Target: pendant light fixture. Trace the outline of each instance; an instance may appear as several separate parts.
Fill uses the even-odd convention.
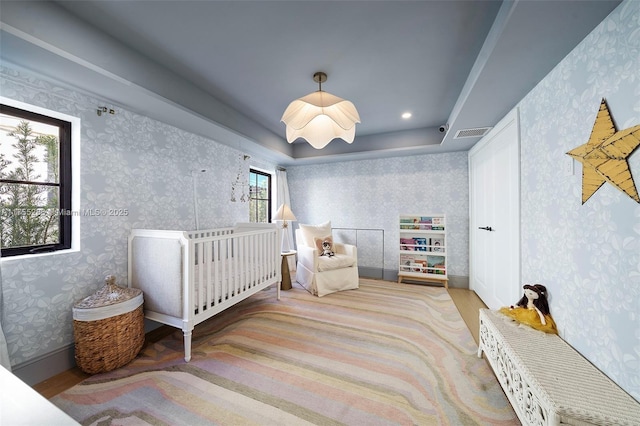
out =
[[[312,79],[319,84],[319,90],[291,102],[280,120],[286,124],[286,135],[288,143],[292,143],[299,138],[304,139],[316,149],[321,149],[335,138],[340,138],[348,143],[352,143],[355,137],[355,125],[360,122],[360,117],[353,103],[338,97],[322,90],[322,83],[327,80],[327,75],[323,72],[316,72]]]

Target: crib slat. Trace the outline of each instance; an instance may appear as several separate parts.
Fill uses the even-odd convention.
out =
[[[234,239],[234,254],[233,258],[234,266],[233,276],[234,280],[234,295],[239,294],[240,290],[240,274],[241,266],[240,262],[241,254],[241,245],[242,237]]]
[[[274,251],[271,249],[270,244],[273,244],[273,239],[269,236],[265,234],[264,249],[264,259],[263,257],[264,267],[263,276],[265,281],[271,278],[271,273],[274,262],[274,259],[271,259],[275,256],[278,259],[280,259],[280,248],[278,253],[274,255]],[[277,245],[281,247],[281,243]]]
[[[258,250],[258,246],[256,242],[258,235],[253,235],[251,239],[251,245],[249,253],[250,262],[249,260],[250,266],[251,275],[248,280],[251,282],[251,286],[255,286],[257,284],[256,275],[257,258]]]
[[[211,254],[211,246],[213,243],[209,241],[205,241],[203,244],[204,248],[204,262],[203,266],[206,266],[204,273],[204,289],[205,287],[204,303],[205,309],[209,309],[212,305],[212,300],[213,291],[211,279],[211,269],[213,265]]]
[[[255,285],[253,280],[255,265],[255,259],[253,256],[253,244],[255,244],[255,236],[253,235],[247,238],[249,242],[247,246],[247,276],[246,280],[248,289],[252,288]]]
[[[240,239],[236,238],[232,240],[232,258],[231,258],[233,266],[232,275],[231,274],[233,285],[232,289],[234,297],[238,293],[239,279],[239,240]]]
[[[212,266],[213,270],[213,285],[212,300],[211,302],[212,306],[216,306],[218,303],[220,295],[219,292],[219,288],[220,276],[219,271],[220,263],[220,248],[219,250],[220,240],[212,241],[213,249],[212,258],[213,262]]]
[[[246,253],[247,245],[247,236],[243,235],[240,239],[239,257],[238,261],[240,265],[240,270],[238,276],[238,292],[241,293],[247,289],[247,283],[245,280],[247,273],[247,251]]]
[[[204,299],[205,301],[204,280],[204,272],[205,268],[203,244],[202,242],[197,242],[196,247],[197,260],[196,262],[198,267],[197,280],[197,287],[196,292],[198,296],[197,304],[196,308],[199,313],[202,310],[205,304]]]
[[[194,288],[193,284],[195,271],[195,245],[193,241],[188,242],[189,249],[183,252],[183,258],[186,265],[186,273],[181,284],[184,288],[184,292],[182,314],[183,320],[190,317],[190,312],[192,312],[194,301]]]
[[[253,240],[253,236],[251,235],[245,237],[244,258],[244,272],[245,270],[243,281],[244,290],[249,290],[251,287],[251,274],[252,264],[250,254],[251,241]]]
[[[225,250],[223,282],[225,287],[225,289],[222,295],[224,300],[228,299],[230,297],[232,290],[231,284],[232,274],[231,251],[231,247],[232,241],[229,239],[226,240]]]
[[[243,257],[244,237],[240,237],[236,239],[237,246],[236,250],[236,262],[237,268],[235,276],[236,277],[235,288],[236,294],[242,293],[242,275]]]
[[[243,270],[244,262],[243,258],[244,252],[244,243],[245,237],[241,236],[236,239],[237,243],[237,250],[236,255],[238,268],[236,272],[236,294],[242,293],[243,289]]]
[[[268,235],[270,240],[267,246],[267,250],[269,250],[268,259],[271,264],[271,268],[269,270],[269,278],[277,277],[278,273],[278,269],[281,265],[278,265],[278,259],[280,259],[280,252],[281,248],[279,242],[281,241],[279,232],[275,232]]]
[[[259,241],[258,246],[260,251],[258,259],[258,269],[259,279],[260,283],[264,281],[264,276],[266,269],[263,264],[266,258],[266,235],[259,235]]]

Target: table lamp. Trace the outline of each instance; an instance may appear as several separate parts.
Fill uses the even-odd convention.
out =
[[[289,242],[289,238],[288,221],[293,221],[297,220],[295,216],[287,204],[282,204],[277,211],[274,217],[273,216],[273,221],[282,221],[283,234],[283,238],[282,251],[286,252],[290,251]]]

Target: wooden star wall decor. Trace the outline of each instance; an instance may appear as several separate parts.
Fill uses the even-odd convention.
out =
[[[593,128],[591,135],[587,143],[566,153],[572,157],[582,163],[583,174],[582,179],[582,205],[607,181],[640,204],[640,198],[634,183],[628,162],[630,155],[640,144],[640,125],[617,131],[606,102],[603,97]]]

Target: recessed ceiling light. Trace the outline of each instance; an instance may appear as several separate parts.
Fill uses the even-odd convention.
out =
[[[401,117],[404,119],[408,119],[411,118],[412,115],[411,112],[407,112],[403,113]]]

